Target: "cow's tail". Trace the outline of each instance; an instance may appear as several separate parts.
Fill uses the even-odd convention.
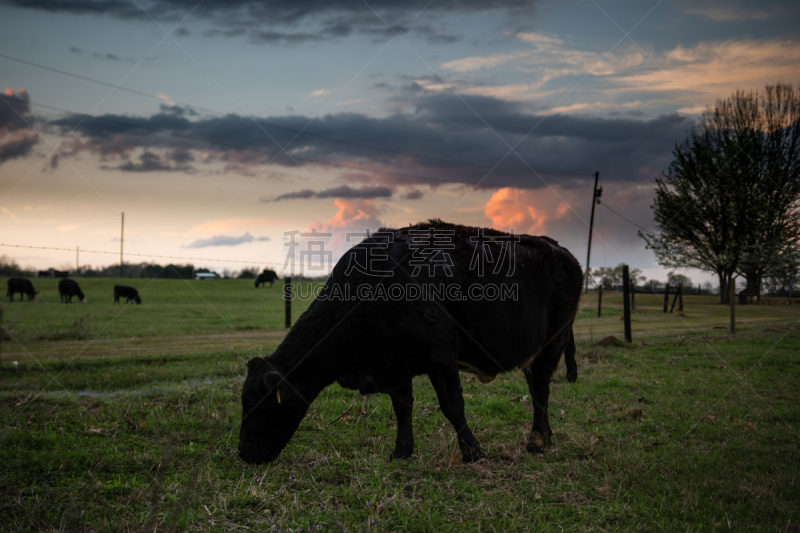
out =
[[[577,363],[575,358],[576,352],[576,347],[574,339],[574,334],[571,327],[567,346],[564,352],[565,362],[567,370],[567,380],[572,383],[576,381],[578,373]]]

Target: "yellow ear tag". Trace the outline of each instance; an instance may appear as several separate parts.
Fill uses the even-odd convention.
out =
[[[277,400],[280,405],[281,403],[280,388],[276,389],[277,396]]]

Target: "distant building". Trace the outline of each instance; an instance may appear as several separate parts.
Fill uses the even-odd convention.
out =
[[[195,277],[196,280],[214,279],[218,278],[216,273],[197,273],[196,272]]]

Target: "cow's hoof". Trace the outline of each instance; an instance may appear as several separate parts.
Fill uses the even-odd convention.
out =
[[[475,450],[468,453],[464,453],[462,456],[462,463],[473,463],[485,458],[485,454],[479,450]]]
[[[530,434],[526,448],[528,452],[533,454],[544,453],[545,448],[550,444],[550,439],[548,434],[543,435],[537,431]]]
[[[410,458],[412,454],[412,450],[403,450],[395,449],[389,456],[389,461],[392,461],[396,459],[401,460],[405,460]]]

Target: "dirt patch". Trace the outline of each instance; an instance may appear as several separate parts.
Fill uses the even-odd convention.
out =
[[[597,343],[598,346],[609,347],[613,346],[616,347],[624,347],[625,343],[619,340],[619,339],[612,335],[607,337],[603,339]]]

